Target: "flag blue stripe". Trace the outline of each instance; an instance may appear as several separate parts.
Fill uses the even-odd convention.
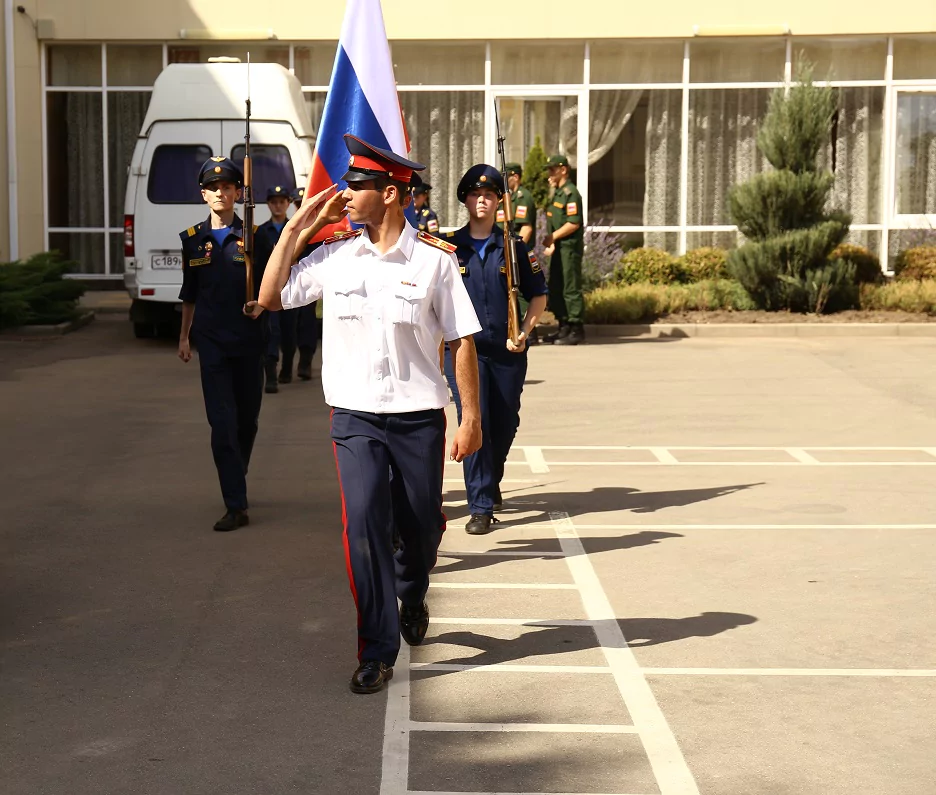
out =
[[[339,45],[327,95],[317,142],[317,153],[332,182],[339,182],[341,177],[346,171],[349,156],[343,138],[344,133],[350,133],[377,147],[389,149],[388,140],[366,98],[354,69],[343,47]]]

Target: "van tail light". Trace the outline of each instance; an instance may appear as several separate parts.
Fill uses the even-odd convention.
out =
[[[125,215],[124,220],[124,256],[131,258],[135,256],[134,234],[134,215]]]

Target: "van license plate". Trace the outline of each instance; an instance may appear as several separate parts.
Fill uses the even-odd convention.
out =
[[[151,269],[181,269],[183,265],[182,254],[165,254],[163,255],[151,255]]]

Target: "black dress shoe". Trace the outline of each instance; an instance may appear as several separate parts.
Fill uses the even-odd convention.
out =
[[[379,661],[363,661],[355,671],[350,682],[350,688],[352,692],[360,694],[371,694],[379,692],[393,676],[393,668]]]
[[[560,335],[556,340],[555,344],[560,345],[577,345],[585,343],[585,336],[584,327],[580,324],[575,324],[570,327],[570,331],[564,337]]]
[[[221,532],[232,531],[249,524],[249,517],[246,512],[238,510],[228,510],[225,515],[214,524],[214,530]]]
[[[482,535],[491,532],[493,529],[492,525],[499,521],[493,517],[485,514],[472,514],[469,521],[466,525],[466,533],[474,535]]]
[[[411,646],[420,645],[426,636],[429,624],[429,612],[425,602],[412,608],[402,604],[400,611],[400,619],[401,635],[406,643]]]

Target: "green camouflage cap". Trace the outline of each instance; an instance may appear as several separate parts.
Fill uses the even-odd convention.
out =
[[[512,174],[516,174],[522,176],[522,167],[519,163],[515,162],[511,162],[506,164],[506,173],[508,176]]]
[[[547,168],[562,166],[568,167],[569,163],[567,158],[565,155],[557,154],[549,157],[546,164]]]

